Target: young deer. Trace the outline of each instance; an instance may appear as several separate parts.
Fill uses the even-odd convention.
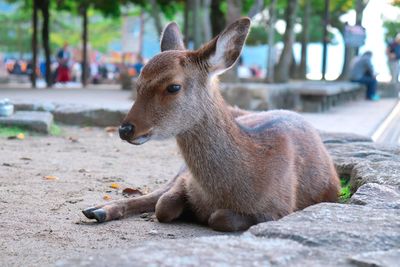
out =
[[[218,89],[217,75],[232,67],[239,57],[248,33],[250,22],[249,18],[242,18],[229,26],[219,35],[201,48],[195,51],[185,50],[177,24],[171,23],[165,28],[161,38],[161,53],[152,58],[145,66],[137,82],[137,99],[124,121],[119,130],[121,138],[132,144],[140,145],[153,138],[163,139],[174,135],[187,166],[163,188],[141,197],[117,201],[84,210],[85,217],[102,222],[120,218],[132,214],[154,211],[160,222],[169,222],[180,217],[184,211],[189,210],[199,222],[207,224],[216,231],[235,231],[244,230],[257,223],[269,220],[276,220],[292,212],[323,201],[336,202],[339,189],[339,180],[332,162],[316,130],[297,114],[289,111],[275,111],[252,113],[232,109],[226,105]]]

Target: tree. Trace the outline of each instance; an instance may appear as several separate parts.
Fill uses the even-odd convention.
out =
[[[302,26],[301,41],[301,57],[300,64],[298,70],[298,76],[297,78],[305,79],[306,78],[307,66],[307,49],[309,41],[310,26],[311,10],[311,0],[304,0],[302,4],[303,14]]]
[[[37,56],[37,29],[38,17],[38,13],[37,0],[33,0],[33,4],[32,21],[32,31],[33,29],[32,36],[32,63],[31,61],[32,67],[31,81],[33,89],[34,88],[36,88],[36,82],[37,74],[36,76]]]
[[[297,0],[288,0],[287,5],[285,12],[286,29],[283,37],[284,43],[284,47],[277,66],[275,74],[275,82],[287,82],[289,79],[289,70],[292,60],[293,55],[292,53],[293,45],[295,38],[295,34],[294,29],[298,5]]]
[[[347,80],[349,79],[350,71],[350,66],[352,61],[354,57],[358,52],[358,49],[353,48],[347,45],[345,45],[344,57],[344,61],[341,74],[338,78],[338,80]],[[356,4],[353,3],[352,8],[356,7],[355,8],[356,12],[356,25],[361,25],[363,12],[369,0],[356,0]],[[342,23],[342,25],[338,27],[341,31],[341,32],[344,37],[344,26]]]

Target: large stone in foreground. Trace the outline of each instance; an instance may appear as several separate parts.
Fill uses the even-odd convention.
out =
[[[13,115],[6,117],[0,117],[0,125],[13,126],[17,126],[25,128],[34,131],[44,133],[50,133],[50,128],[53,122],[53,116],[50,112],[38,111],[16,111]]]
[[[296,242],[288,240],[274,239],[269,240],[256,238],[250,235],[244,235],[240,236],[219,236],[203,238],[174,240],[167,240],[160,242],[149,242],[137,245],[129,250],[121,251],[117,250],[105,251],[96,255],[68,260],[64,260],[57,262],[56,266],[155,266],[259,266],[286,266],[290,263],[294,263],[298,260],[305,257],[311,252],[310,249]]]
[[[361,205],[326,203],[315,205],[285,217],[278,221],[262,223],[253,227],[247,232],[241,235],[196,238],[192,239],[168,240],[160,242],[146,242],[134,245],[131,250],[123,250],[99,251],[95,254],[85,255],[79,258],[58,261],[57,266],[325,266],[388,266],[397,259],[400,240],[400,211],[397,205],[383,205],[387,203],[396,202],[397,189],[373,186],[364,189],[364,193],[370,191],[371,197],[380,196],[377,200]],[[384,258],[385,252],[391,250],[388,261]],[[378,192],[382,191],[390,193],[379,196]],[[367,265],[372,262],[378,265]]]

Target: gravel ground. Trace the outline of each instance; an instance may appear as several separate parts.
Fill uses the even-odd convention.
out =
[[[152,141],[141,146],[133,146],[121,141],[115,133],[108,133],[104,129],[90,128],[63,127],[62,136],[28,136],[23,140],[0,138],[0,266],[50,266],[57,260],[73,257],[105,248],[127,248],[146,240],[156,240],[213,235],[219,234],[202,226],[180,222],[165,224],[158,223],[151,214],[144,216],[137,215],[121,220],[98,224],[90,221],[83,216],[81,209],[107,201],[102,198],[107,195],[114,199],[123,198],[121,191],[124,187],[139,188],[143,191],[153,190],[175,175],[182,162],[174,140],[160,141]],[[112,183],[120,184],[121,189],[110,188]],[[49,175],[56,176],[56,179],[44,179]]]

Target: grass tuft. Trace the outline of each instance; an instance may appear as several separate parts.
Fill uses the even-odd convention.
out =
[[[339,201],[342,203],[347,201],[351,196],[350,184],[350,180],[348,178],[342,177],[340,178],[341,186],[341,190],[339,198]]]
[[[14,137],[21,133],[25,135],[26,136],[31,135],[29,136],[34,136],[41,135],[41,134],[34,132],[30,131],[27,129],[23,127],[15,126],[10,126],[0,125],[0,137],[6,137],[6,138],[10,137]],[[63,132],[61,127],[56,124],[53,123],[50,127],[50,132],[49,134],[53,136],[61,136]]]
[[[55,136],[60,136],[62,135],[62,131],[61,127],[54,123],[50,126],[50,135]]]
[[[15,136],[21,133],[22,133],[25,135],[27,135],[28,131],[25,129],[21,127],[15,126],[8,126],[0,125],[0,137],[10,137]]]

